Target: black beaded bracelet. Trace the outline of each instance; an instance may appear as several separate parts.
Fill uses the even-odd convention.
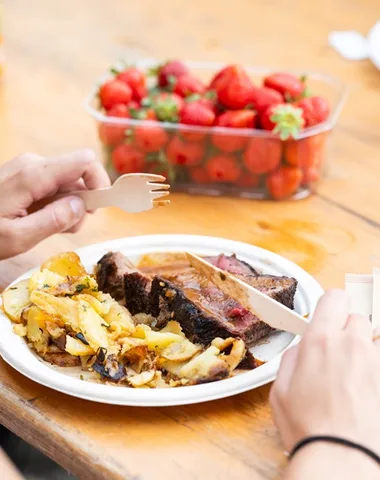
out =
[[[311,443],[318,442],[327,442],[345,446],[358,450],[365,454],[371,458],[380,465],[380,457],[374,452],[368,448],[362,445],[356,443],[352,441],[339,437],[327,435],[316,435],[312,436],[306,437],[298,442],[294,447],[288,456],[290,460],[301,448],[302,448]]]

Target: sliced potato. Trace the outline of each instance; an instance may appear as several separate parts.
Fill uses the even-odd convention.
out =
[[[106,326],[102,317],[98,314],[96,312],[89,303],[82,300],[76,303],[78,314],[78,324],[81,331],[92,348],[97,351],[99,347],[109,349],[109,343]]]
[[[91,346],[85,344],[81,341],[68,335],[66,337],[66,341],[65,350],[69,353],[74,356],[80,356],[93,355],[95,352]]]
[[[219,349],[214,346],[210,346],[202,353],[191,360],[182,367],[179,373],[179,378],[186,378],[196,383],[203,381],[210,381],[227,377],[229,373],[229,366],[223,359],[218,356],[220,352]]]
[[[175,342],[179,342],[183,341],[183,337],[172,333],[167,333],[155,332],[151,330],[146,332],[146,339],[147,345],[149,349],[156,352],[160,352],[166,348],[171,344]]]
[[[80,331],[78,319],[78,310],[77,305],[79,304],[70,298],[64,297],[56,297],[50,294],[40,291],[34,291],[31,295],[31,301],[38,306],[48,314],[61,319],[65,323],[69,324],[74,331]]]
[[[119,339],[118,342],[121,346],[121,353],[122,355],[126,353],[130,350],[138,346],[142,346],[146,345],[146,343],[144,339],[128,337],[124,337]]]
[[[88,275],[81,277],[73,277],[67,276],[64,282],[57,285],[51,287],[46,290],[50,293],[56,296],[73,296],[82,293],[90,294],[90,293],[98,291],[98,286],[95,279]]]
[[[149,383],[150,382],[152,382],[155,377],[155,370],[149,370],[136,375],[130,376],[128,377],[128,381],[132,386],[136,388],[141,387]]]
[[[13,326],[13,332],[17,335],[21,337],[23,337],[27,335],[27,328],[25,325],[19,324],[17,324]]]
[[[49,319],[46,323],[46,329],[49,334],[53,339],[57,339],[66,333],[65,329],[60,327],[57,323],[50,321],[50,316]]]
[[[65,282],[66,278],[47,269],[45,269],[38,271],[34,272],[29,280],[29,292],[36,290],[45,289],[43,290],[49,289],[58,285]]]
[[[180,335],[184,338],[186,338],[179,323],[176,321],[169,321],[165,327],[160,330],[161,333],[173,333],[179,335]]]
[[[7,288],[2,294],[3,306],[4,311],[9,318],[16,323],[20,323],[22,320],[22,312],[25,308],[31,304],[30,295],[28,286],[30,281],[28,280],[23,280],[14,285]]]
[[[84,294],[80,294],[73,297],[74,300],[83,300],[90,304],[97,313],[102,316],[108,313],[110,309],[110,304],[104,303],[103,303],[96,298],[96,297],[86,293]]]
[[[202,348],[200,345],[196,345],[192,343],[186,339],[184,339],[180,342],[176,342],[172,343],[162,351],[160,355],[166,360],[177,362],[182,362],[190,359],[197,354],[201,352]]]
[[[131,335],[135,332],[135,326],[131,315],[127,309],[119,304],[115,301],[112,305],[108,313],[103,316],[104,320],[111,326],[111,331],[114,324],[120,325],[122,331],[127,333]]]
[[[59,275],[64,276],[86,276],[86,271],[78,255],[74,252],[65,252],[52,257],[45,262],[41,267],[41,270],[47,269]]]
[[[42,353],[46,353],[48,345],[49,339],[49,335],[46,329],[46,313],[36,306],[33,305],[26,310],[25,316],[27,320],[27,324],[26,326],[27,330],[26,335],[28,339],[33,345],[37,352]]]

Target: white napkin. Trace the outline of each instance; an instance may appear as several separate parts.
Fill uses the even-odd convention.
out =
[[[373,268],[373,275],[346,274],[345,279],[345,289],[349,297],[350,306],[349,307],[349,313],[361,314],[371,318],[373,328],[380,326],[380,268]]]
[[[366,37],[354,30],[346,31],[335,31],[330,33],[328,37],[329,44],[343,57],[350,60],[361,60],[369,58],[380,70],[380,20],[372,28]]]

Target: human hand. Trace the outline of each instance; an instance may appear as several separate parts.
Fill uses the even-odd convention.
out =
[[[56,233],[77,231],[86,213],[83,201],[79,198],[71,195],[55,201],[28,215],[28,209],[35,203],[61,192],[69,192],[74,190],[104,188],[110,185],[109,177],[91,150],[85,149],[52,158],[46,158],[33,154],[23,154],[0,167],[0,260],[25,252],[46,238]]]
[[[380,397],[380,340],[374,340],[371,323],[362,315],[348,315],[348,299],[344,291],[334,290],[329,292],[320,300],[312,321],[300,343],[295,347],[285,352],[277,378],[271,390],[270,400],[275,420],[286,450],[290,452],[297,442],[307,436],[322,434],[339,436],[363,445],[380,454],[380,417],[379,413]]]

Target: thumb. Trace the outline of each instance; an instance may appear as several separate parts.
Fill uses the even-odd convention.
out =
[[[21,239],[21,244],[20,253],[26,251],[53,234],[63,232],[69,229],[79,222],[86,213],[84,202],[79,198],[75,196],[69,196],[58,200],[31,214],[19,219],[14,220],[16,229],[17,237]]]

